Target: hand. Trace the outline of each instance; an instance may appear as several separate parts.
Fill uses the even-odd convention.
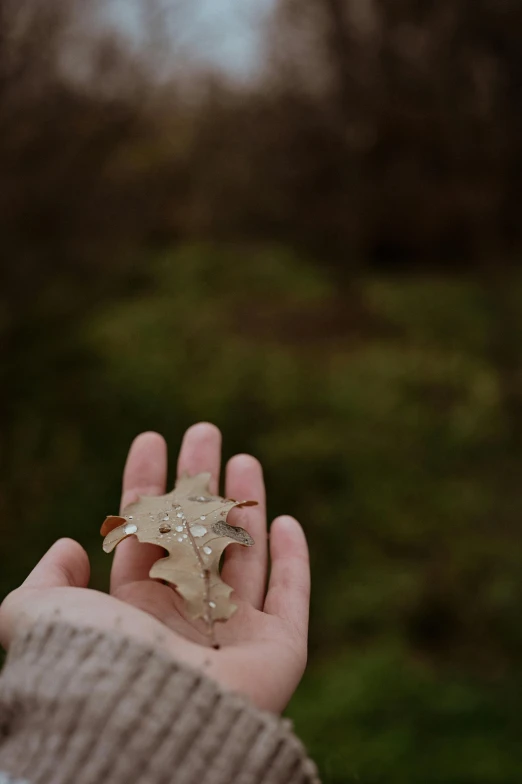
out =
[[[150,579],[148,575],[152,564],[164,553],[154,545],[139,543],[133,535],[118,545],[112,565],[110,595],[88,589],[90,568],[87,554],[78,543],[70,539],[61,539],[48,551],[23,584],[6,598],[0,610],[0,642],[7,648],[14,635],[44,617],[101,629],[113,629],[153,646],[205,673],[227,688],[245,695],[261,708],[276,712],[284,709],[300,680],[306,663],[310,579],[308,551],[305,536],[298,522],[289,517],[279,517],[272,523],[270,534],[271,575],[266,592],[268,561],[265,492],[261,466],[254,457],[237,454],[226,467],[226,496],[257,500],[260,506],[232,510],[228,520],[248,530],[257,544],[251,548],[232,545],[226,549],[222,577],[235,591],[232,598],[238,609],[232,619],[215,627],[221,649],[212,650],[201,624],[186,617],[182,600],[171,587]],[[137,500],[139,495],[156,495],[165,493],[167,466],[167,451],[164,439],[156,433],[144,433],[136,438],[130,449],[123,480],[122,509]],[[213,425],[202,423],[191,427],[185,435],[178,460],[178,474],[208,471],[212,474],[210,491],[218,493],[221,452],[221,433]]]

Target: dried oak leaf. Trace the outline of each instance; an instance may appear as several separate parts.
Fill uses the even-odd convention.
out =
[[[188,614],[194,619],[202,618],[206,622],[209,633],[213,635],[214,622],[228,620],[238,608],[229,600],[233,589],[222,580],[219,573],[220,558],[226,546],[235,543],[251,547],[255,542],[245,529],[229,525],[225,520],[231,508],[257,505],[255,501],[237,501],[212,495],[208,488],[211,476],[208,472],[194,476],[184,476],[178,480],[173,491],[163,496],[141,496],[138,501],[126,507],[122,516],[108,516],[102,526],[101,533],[104,537],[103,550],[109,554],[126,537],[135,535],[140,542],[156,544],[168,551],[168,556],[157,561],[150,571],[150,577],[166,581],[173,585],[186,602]]]

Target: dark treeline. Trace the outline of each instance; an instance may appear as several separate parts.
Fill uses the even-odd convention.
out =
[[[519,216],[522,177],[522,58],[517,41],[522,24],[522,6],[516,0],[280,0],[265,35],[265,64],[255,81],[239,85],[215,75],[176,70],[175,50],[164,56],[172,63],[170,79],[165,79],[165,63],[156,57],[153,37],[140,49],[89,20],[76,2],[53,0],[51,3],[1,1],[3,19],[0,39],[0,163],[3,249],[20,260],[7,273],[24,281],[44,252],[47,265],[59,266],[74,256],[76,272],[88,258],[115,271],[129,260],[140,243],[168,243],[189,237],[276,239],[307,247],[307,252],[349,270],[355,263],[471,265],[493,256],[512,257],[522,241]],[[161,86],[154,66],[163,66]]]
[[[408,259],[422,265],[428,260],[454,265],[464,261],[475,262],[515,248],[521,241],[519,210],[522,175],[522,117],[520,99],[522,63],[518,38],[522,16],[521,3],[483,0],[355,0],[283,0],[279,5],[277,55],[283,62],[283,76],[279,84],[281,121],[286,125],[288,142],[284,157],[293,161],[295,191],[292,202],[301,206],[291,225],[295,236],[306,226],[321,237],[344,258],[347,248],[355,247],[363,257],[391,263]],[[284,42],[300,36],[303,43],[298,51]],[[313,91],[306,88],[320,74]]]

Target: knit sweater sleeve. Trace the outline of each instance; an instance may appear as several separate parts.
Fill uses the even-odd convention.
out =
[[[202,674],[146,646],[119,635],[43,620],[13,641],[0,680],[0,783],[27,784],[196,784],[319,784],[316,771],[288,722],[258,709],[240,695],[225,690]]]

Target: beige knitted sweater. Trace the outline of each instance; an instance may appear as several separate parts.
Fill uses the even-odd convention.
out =
[[[0,680],[0,784],[249,784],[319,784],[315,768],[287,721],[259,710],[241,696],[226,691],[204,675],[124,636],[52,622],[41,622],[13,641]]]

